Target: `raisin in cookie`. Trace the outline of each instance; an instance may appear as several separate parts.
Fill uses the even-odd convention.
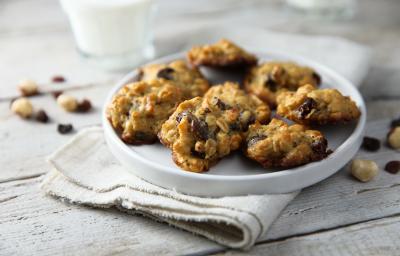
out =
[[[209,83],[203,76],[197,68],[192,68],[188,66],[184,60],[177,60],[167,64],[151,64],[143,67],[139,69],[139,73],[138,80],[147,81],[155,79],[160,79],[174,82],[177,85],[181,88],[184,94],[185,99],[190,99],[199,96],[203,96],[205,92],[209,89]]]
[[[180,167],[185,170],[195,172],[201,172],[206,171],[221,158],[227,155],[232,151],[237,150],[242,144],[244,133],[248,128],[248,126],[256,121],[264,123],[269,120],[270,112],[269,107],[256,97],[252,96],[246,95],[244,91],[240,90],[237,84],[228,82],[223,85],[214,86],[209,90],[203,98],[198,97],[182,102],[171,116],[162,126],[159,136],[161,142],[172,150],[173,161]]]
[[[254,55],[247,52],[243,49],[227,39],[223,39],[212,45],[206,45],[194,47],[187,52],[187,57],[190,63],[194,66],[226,67],[238,67],[249,66],[257,64],[257,57]]]
[[[246,75],[244,82],[244,85],[247,92],[254,94],[267,103],[272,107],[276,107],[276,95],[283,89],[294,91],[307,83],[316,87],[321,83],[321,78],[313,69],[295,64],[291,62],[268,62],[251,68]]]
[[[184,100],[182,90],[174,84],[166,81],[162,82],[158,80],[153,80],[149,81],[143,81],[131,83],[126,85],[119,90],[113,98],[107,110],[108,119],[123,141],[130,144],[149,144],[155,142],[157,138],[157,134],[160,129],[162,124],[174,111],[178,104]]]
[[[319,131],[315,130],[308,130],[305,126],[297,124],[289,125],[282,121],[274,118],[268,125],[262,125],[258,123],[250,126],[246,138],[246,147],[245,152],[246,156],[260,163],[265,168],[277,167],[280,168],[287,168],[302,165],[313,161],[317,161],[326,157],[330,152],[327,148],[327,141]]]
[[[349,96],[343,96],[337,89],[316,89],[311,85],[306,85],[301,87],[295,92],[286,91],[279,94],[277,98],[278,105],[276,113],[298,123],[311,125],[316,124],[326,124],[345,123],[359,118],[360,114],[361,114],[357,106],[354,101],[353,102]]]

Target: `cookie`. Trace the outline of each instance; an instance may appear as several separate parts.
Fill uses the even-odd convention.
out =
[[[151,64],[143,67],[139,69],[139,73],[138,80],[144,81],[148,81],[156,79],[159,79],[173,82],[181,88],[183,92],[185,99],[190,99],[199,96],[203,96],[205,92],[209,89],[209,83],[203,76],[197,68],[192,68],[188,66],[184,60],[177,60],[167,64]]]
[[[245,155],[251,159],[256,161],[261,164],[264,168],[288,168],[306,164],[310,162],[321,160],[328,156],[330,152],[327,148],[327,141],[323,135],[317,130],[308,130],[305,126],[297,124],[289,125],[278,119],[274,119],[267,125],[262,125],[258,123],[250,126],[246,138],[246,142]]]
[[[187,52],[187,58],[190,63],[194,66],[205,66],[221,68],[226,67],[240,67],[256,65],[258,60],[256,56],[247,52],[243,49],[232,42],[226,39],[222,39],[214,44],[210,45],[206,45],[194,47]]]
[[[243,141],[244,133],[248,128],[248,126],[256,121],[264,123],[269,120],[270,112],[269,107],[256,97],[252,96],[246,95],[244,91],[239,89],[238,84],[227,82],[222,85],[214,86],[206,93],[204,97],[198,97],[182,102],[170,117],[162,126],[159,136],[161,142],[172,150],[173,161],[181,168],[188,171],[197,172],[202,172],[206,171],[220,159],[240,147]]]
[[[123,87],[116,93],[107,109],[107,115],[111,124],[118,133],[124,142],[130,144],[149,144],[157,141],[157,134],[163,124],[174,111],[178,104],[184,100],[182,91],[179,87],[169,81],[152,80],[150,81],[141,81],[128,84]]]
[[[337,89],[316,89],[311,85],[306,85],[301,87],[295,92],[286,91],[281,93],[277,96],[277,101],[278,105],[276,113],[298,123],[311,125],[318,124],[326,124],[345,123],[359,118],[361,114],[360,111],[354,101],[353,102],[349,96],[343,96]]]
[[[321,78],[312,68],[301,66],[292,62],[277,62],[267,62],[251,68],[246,75],[244,81],[245,90],[250,93],[257,95],[261,99],[272,107],[276,107],[276,97],[278,93],[284,89],[294,91],[305,84],[309,84],[316,87],[321,83]]]

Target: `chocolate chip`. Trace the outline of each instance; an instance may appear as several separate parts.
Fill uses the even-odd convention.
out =
[[[191,152],[192,156],[202,159],[205,159],[206,156],[204,152],[199,152],[194,149],[191,149]]]
[[[274,78],[271,74],[268,74],[267,78],[265,82],[265,84],[272,92],[276,92],[278,84],[277,83]]]
[[[305,101],[299,106],[297,110],[299,114],[299,118],[302,119],[304,119],[312,110],[313,109],[317,107],[317,103],[314,99],[310,98],[307,97]]]
[[[166,67],[166,68],[159,70],[158,74],[157,72],[157,77],[159,78],[163,78],[167,80],[173,80],[173,76],[172,76],[175,71],[175,70],[169,67]]]
[[[58,124],[57,129],[60,134],[66,134],[72,132],[73,128],[72,124]]]
[[[52,82],[55,83],[62,83],[66,81],[66,80],[63,76],[57,75],[58,76],[54,76],[52,79]]]
[[[187,117],[189,122],[191,122],[192,118],[194,117],[192,113],[185,111],[180,113],[176,116],[176,120],[179,124],[181,121],[184,117]]]
[[[380,149],[380,141],[378,139],[371,137],[364,137],[363,140],[362,144],[362,148],[368,151],[376,151]]]
[[[176,116],[176,120],[179,124],[185,116],[190,124],[190,130],[193,134],[196,139],[201,140],[206,140],[209,138],[208,133],[208,126],[206,122],[202,120],[200,120],[190,112],[185,111],[180,113]]]
[[[327,147],[328,142],[327,141],[324,137],[323,139],[312,142],[311,147],[313,151],[317,154],[322,155],[326,155],[327,153],[326,149]]]
[[[247,147],[250,147],[255,144],[259,141],[263,140],[268,137],[264,135],[258,135],[251,137],[247,142]]]
[[[392,161],[388,162],[385,166],[385,170],[390,173],[395,174],[399,172],[400,168],[400,161]]]
[[[314,72],[313,71],[312,76],[316,82],[318,86],[319,85],[320,85],[322,80],[320,75],[318,73]]]
[[[200,120],[195,117],[193,118],[192,119],[190,124],[191,126],[191,131],[197,140],[207,140],[208,138],[208,126],[206,122],[202,120]]]
[[[39,110],[36,115],[35,119],[39,122],[43,123],[47,123],[49,119],[48,116],[44,110]]]
[[[80,112],[85,113],[83,112],[88,112],[92,107],[91,102],[87,99],[86,99],[82,100],[82,101],[78,103],[77,111]]]
[[[53,92],[52,93],[52,94],[55,99],[59,98],[57,97],[63,93],[63,91],[59,90],[58,90]]]
[[[231,108],[231,107],[218,98],[217,99],[216,104],[218,107],[219,108],[222,110],[226,110]]]
[[[400,118],[396,119],[393,119],[391,122],[391,128],[396,128],[394,127],[400,126]]]

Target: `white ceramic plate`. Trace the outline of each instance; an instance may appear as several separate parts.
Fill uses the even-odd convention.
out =
[[[107,120],[105,113],[106,106],[119,88],[132,80],[137,75],[136,71],[131,72],[118,83],[109,94],[105,103],[102,119],[106,141],[111,151],[115,156],[131,173],[159,186],[179,191],[186,194],[212,197],[245,195],[250,194],[281,193],[291,192],[314,184],[330,176],[343,167],[356,153],[361,144],[366,120],[366,111],[364,101],[355,87],[347,80],[329,68],[301,57],[273,52],[266,52],[257,54],[261,61],[274,60],[289,60],[312,67],[321,75],[323,83],[321,87],[325,88],[330,87],[336,88],[344,94],[351,96],[361,110],[361,118],[356,122],[344,125],[321,127],[322,131],[327,138],[329,148],[335,151],[326,159],[288,170],[276,171],[263,169],[260,165],[247,159],[238,152],[224,158],[207,172],[203,173],[193,173],[182,170],[175,165],[171,158],[171,151],[160,144],[133,146],[124,144],[119,138]],[[236,79],[238,75],[217,72],[209,69],[204,69],[204,74],[213,82]],[[167,56],[152,63],[160,63],[167,62],[177,59],[184,58],[184,53]]]

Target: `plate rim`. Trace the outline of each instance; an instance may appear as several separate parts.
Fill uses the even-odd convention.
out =
[[[251,181],[257,179],[290,176],[295,172],[299,174],[308,170],[313,169],[324,162],[337,158],[341,151],[349,148],[353,144],[364,134],[367,114],[365,103],[358,89],[347,79],[332,69],[313,60],[295,54],[291,54],[279,51],[271,50],[254,51],[256,56],[266,56],[281,59],[285,59],[299,63],[299,64],[309,66],[338,80],[344,86],[351,90],[352,98],[360,109],[361,115],[357,123],[355,128],[349,137],[331,154],[326,158],[320,161],[313,162],[297,167],[278,171],[259,174],[237,175],[216,175],[205,172],[199,173],[182,170],[177,165],[176,169],[151,161],[143,157],[131,150],[129,145],[125,144],[118,136],[107,119],[106,112],[108,104],[118,89],[134,78],[137,73],[137,68],[122,77],[112,88],[109,92],[104,103],[102,111],[102,125],[104,130],[105,136],[111,136],[109,138],[128,154],[133,158],[160,171],[165,171],[172,175],[204,180],[227,181]],[[175,59],[185,59],[185,51],[175,53],[161,57],[145,64],[160,63]],[[347,162],[326,177],[321,180],[323,180],[340,170]]]

